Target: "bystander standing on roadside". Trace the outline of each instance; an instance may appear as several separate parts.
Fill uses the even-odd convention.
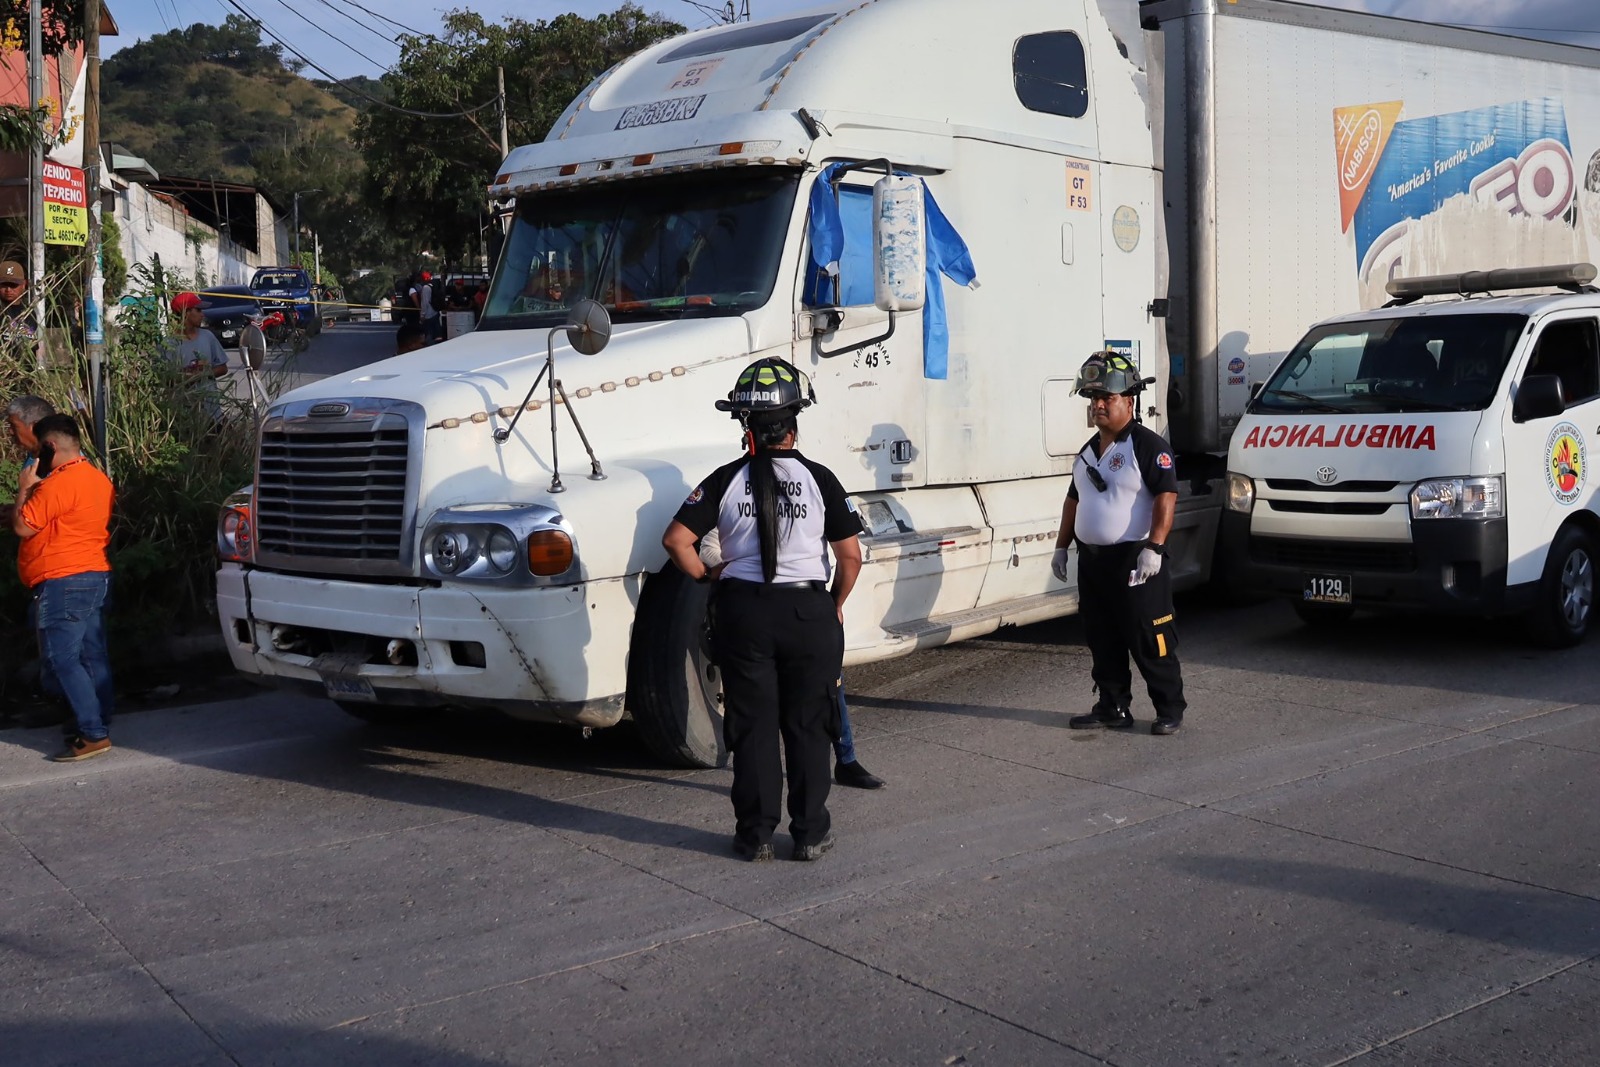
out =
[[[34,433],[34,425],[45,417],[56,413],[54,407],[45,399],[32,395],[23,395],[12,399],[7,405],[4,412],[10,435],[22,454],[23,468],[34,467],[39,458],[39,443]],[[11,525],[15,504],[0,505],[0,524]],[[48,460],[42,468],[35,469],[38,477],[43,478],[49,474]]]
[[[418,309],[418,320],[423,330],[426,341],[430,343],[437,339],[440,322],[438,310],[436,304],[431,272],[425,270],[419,273],[417,282],[413,285],[408,294],[413,303]]]
[[[51,758],[59,762],[77,761],[102,754],[111,748],[109,728],[114,696],[103,609],[109,594],[110,568],[106,553],[114,493],[110,480],[83,455],[80,428],[71,414],[51,414],[32,427],[43,455],[52,455],[53,465],[47,478],[39,478],[34,466],[24,467],[20,475],[18,500],[10,525],[21,540],[18,556],[18,575],[33,594],[30,616],[38,640],[45,689],[62,695],[70,707],[76,724],[63,751]]]
[[[228,374],[228,360],[226,352],[215,335],[204,327],[204,310],[199,296],[191,291],[177,294],[172,303],[172,310],[178,317],[178,331],[168,344],[169,357],[182,372],[186,382],[193,384],[199,393],[201,406],[214,425],[222,421],[221,393],[215,381]]]
[[[34,339],[38,333],[33,308],[29,303],[27,275],[21,264],[13,260],[0,261],[0,341],[8,342]]]
[[[396,355],[402,355],[419,350],[425,346],[426,338],[420,326],[413,322],[407,321],[401,324],[396,332]]]

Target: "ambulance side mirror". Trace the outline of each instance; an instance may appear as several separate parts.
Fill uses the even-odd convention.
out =
[[[922,182],[915,178],[887,175],[876,183],[873,190],[873,215],[875,262],[874,292],[876,308],[889,312],[906,312],[920,310],[925,304],[927,267],[926,220]]]
[[[1535,374],[1525,377],[1519,384],[1513,406],[1513,422],[1522,423],[1561,415],[1566,409],[1559,377],[1551,374]]]

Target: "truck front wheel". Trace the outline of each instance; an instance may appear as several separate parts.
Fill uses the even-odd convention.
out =
[[[654,755],[674,765],[705,768],[725,766],[730,758],[723,741],[723,715],[720,676],[711,658],[706,622],[709,586],[691,581],[671,564],[647,580],[642,591],[631,637],[627,707],[642,741]]]
[[[1582,530],[1573,525],[1560,530],[1550,549],[1539,586],[1538,600],[1529,614],[1530,629],[1539,644],[1554,648],[1572,647],[1582,641],[1589,630],[1595,594],[1595,562],[1592,541]]]

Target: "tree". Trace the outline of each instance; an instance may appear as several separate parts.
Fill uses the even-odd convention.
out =
[[[415,112],[457,114],[452,119],[426,118],[370,103],[356,125],[354,137],[367,163],[368,188],[377,208],[394,231],[409,238],[415,251],[427,249],[458,259],[475,245],[485,207],[485,190],[500,163],[496,67],[505,68],[509,135],[512,146],[542,139],[571,100],[602,72],[659,39],[683,32],[683,26],[651,14],[630,1],[612,13],[590,19],[571,14],[534,22],[510,17],[496,25],[465,9],[448,12],[439,38],[402,37],[401,61],[382,78],[392,105]]]

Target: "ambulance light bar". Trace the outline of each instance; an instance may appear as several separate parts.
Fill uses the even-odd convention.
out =
[[[1391,306],[1413,302],[1427,296],[1452,295],[1466,296],[1489,293],[1555,287],[1573,292],[1594,291],[1590,285],[1600,273],[1594,265],[1586,263],[1555,266],[1501,269],[1411,278],[1395,278],[1387,284],[1387,291],[1394,300]]]

